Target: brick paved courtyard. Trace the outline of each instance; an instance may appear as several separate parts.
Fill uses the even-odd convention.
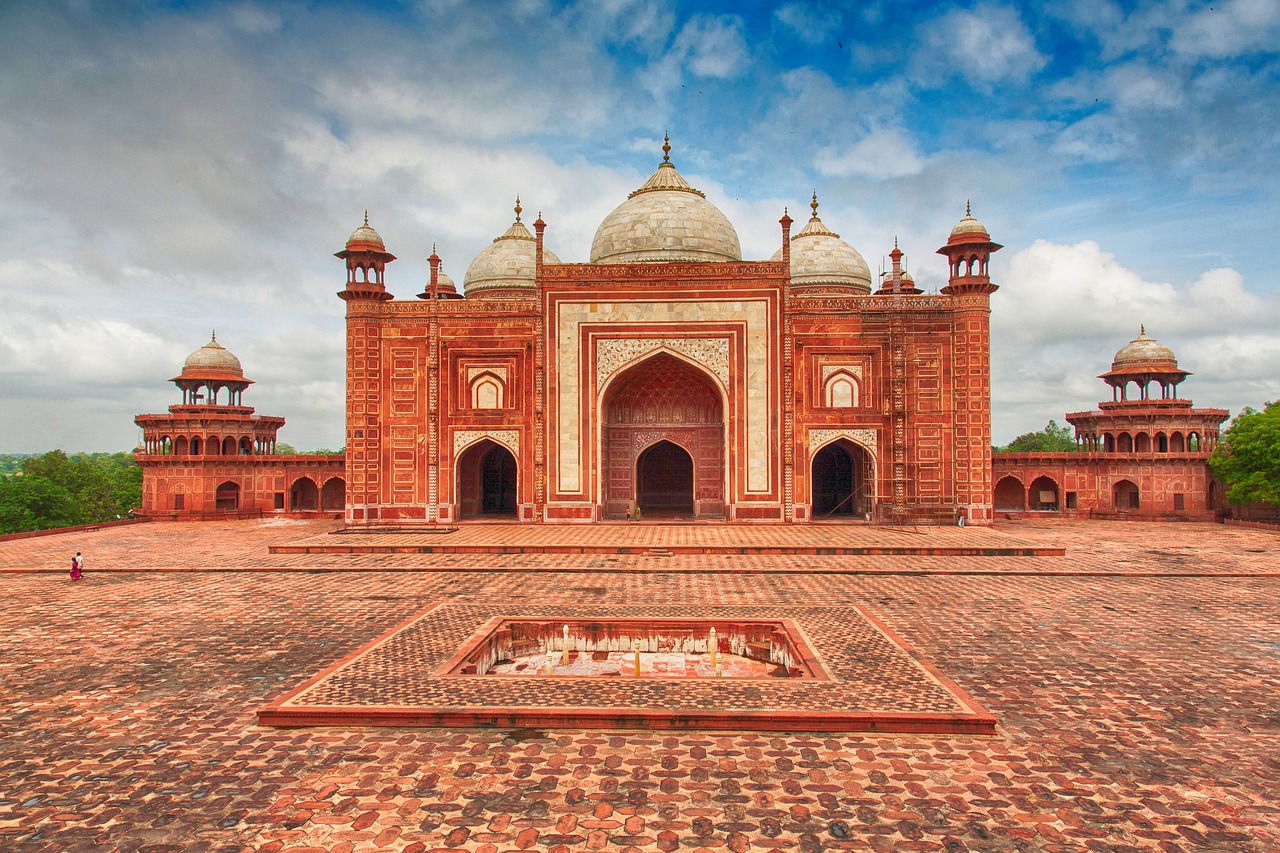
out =
[[[269,554],[268,547],[321,535],[327,522],[152,524],[0,544],[0,850],[297,851],[551,850],[1097,850],[1280,850],[1280,537],[1273,533],[1215,526],[1069,522],[1007,524],[995,533],[1067,551],[1066,557],[512,554]],[[282,729],[258,726],[257,710],[337,659],[436,603],[516,610],[552,606],[865,607],[999,719],[995,736],[371,728]],[[62,566],[77,548],[89,556],[87,580],[72,585]]]

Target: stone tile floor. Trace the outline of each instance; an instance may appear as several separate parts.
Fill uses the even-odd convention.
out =
[[[268,545],[322,532],[323,523],[149,524],[0,544],[0,851],[176,851],[675,850],[1270,851],[1280,847],[1280,538],[1275,533],[1204,525],[1035,522],[999,527],[1016,538],[1067,546],[1067,557],[1007,558],[696,556],[599,558],[586,555],[365,555],[268,555]],[[329,662],[436,602],[526,604],[867,606],[1001,720],[996,737],[689,732],[277,729],[256,726],[256,710]],[[89,556],[87,579],[70,583],[62,566],[77,548]]]

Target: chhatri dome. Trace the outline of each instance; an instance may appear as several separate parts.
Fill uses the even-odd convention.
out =
[[[214,332],[210,342],[188,356],[184,363],[181,374],[170,381],[216,379],[244,379],[241,363],[237,357],[218,343]]]
[[[963,242],[985,242],[990,240],[989,233],[984,224],[972,216],[970,203],[966,201],[966,214],[951,231],[948,241],[948,245]]]
[[[354,231],[349,238],[346,245],[348,250],[373,247],[379,250],[385,250],[385,245],[378,232],[369,225],[368,218],[368,212],[366,209],[363,224]]]
[[[1174,371],[1178,369],[1176,357],[1170,348],[1147,336],[1144,324],[1140,329],[1140,335],[1117,351],[1112,364],[1112,372],[1131,371],[1136,368],[1147,370],[1170,370]]]
[[[706,199],[705,194],[689,185],[670,161],[669,137],[664,137],[664,157],[656,172],[603,220],[594,236],[589,259],[591,263],[612,264],[643,262],[741,261],[741,248],[735,229],[722,212]]]
[[[506,297],[532,291],[536,284],[536,238],[521,221],[522,206],[517,196],[515,208],[516,217],[512,226],[475,257],[464,275],[464,291],[468,298],[489,296]],[[543,245],[544,264],[560,264],[559,258]]]
[[[852,289],[862,294],[870,293],[871,275],[865,259],[857,250],[824,225],[817,214],[818,204],[815,190],[811,203],[812,217],[803,229],[791,237],[790,258],[790,273],[793,287],[802,288],[808,285],[838,286]],[[780,248],[770,260],[780,262],[783,253]]]

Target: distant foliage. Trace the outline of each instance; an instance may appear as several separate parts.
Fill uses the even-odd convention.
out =
[[[344,448],[339,448],[338,450],[320,449],[305,451],[298,450],[288,443],[278,442],[275,446],[275,455],[339,455],[344,453]]]
[[[1019,435],[1007,445],[996,450],[1006,452],[1037,453],[1068,452],[1077,452],[1079,448],[1069,425],[1058,426],[1054,420],[1050,420],[1043,430]]]
[[[1256,503],[1280,504],[1280,401],[1267,403],[1261,412],[1248,406],[1236,416],[1226,430],[1221,433],[1219,441],[1208,463],[1215,474],[1227,487],[1226,502],[1239,504]]]
[[[130,510],[141,504],[142,471],[129,452],[68,455],[59,449],[42,455],[22,458],[14,471],[6,468],[0,479],[0,534],[96,523],[126,517]]]

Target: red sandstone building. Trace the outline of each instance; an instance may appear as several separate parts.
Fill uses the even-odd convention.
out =
[[[819,219],[815,197],[811,220],[793,235],[790,217],[780,220],[779,248],[770,260],[743,261],[734,226],[664,158],[655,173],[600,223],[587,263],[565,263],[550,249],[550,229],[539,216],[531,232],[520,217],[473,260],[465,275],[462,299],[431,256],[431,278],[416,299],[395,299],[387,289],[386,266],[395,258],[368,224],[357,229],[338,256],[346,262],[347,344],[347,524],[422,524],[501,516],[527,522],[582,523],[625,518],[630,514],[750,522],[805,522],[828,517],[950,523],[961,513],[977,524],[991,522],[988,296],[988,256],[999,247],[975,218],[966,214],[940,251],[950,259],[950,281],[939,295],[922,295],[903,272],[895,246],[892,270],[876,293],[864,258]]]
[[[179,376],[171,379],[182,392],[182,403],[169,406],[167,413],[138,415],[134,421],[143,431],[143,443],[134,454],[144,472],[141,514],[147,517],[183,519],[253,515],[275,512],[305,515],[342,512],[345,487],[342,455],[276,455],[276,436],[285,418],[254,415],[255,408],[243,405],[243,393],[252,381],[244,377],[240,361],[217,342],[215,337],[188,357]]]
[[[1144,327],[1139,336],[1117,351],[1110,371],[1099,376],[1112,388],[1112,401],[1101,402],[1097,411],[1070,413],[1065,418],[1074,427],[1080,453],[996,453],[993,460],[995,512],[1008,516],[1030,513],[1146,518],[1212,519],[1221,506],[1221,494],[1206,463],[1218,440],[1220,425],[1229,415],[1225,409],[1194,409],[1190,400],[1176,397],[1177,387],[1189,373],[1180,369],[1172,351],[1146,335]]]
[[[214,341],[192,355],[175,380],[184,398],[165,415],[140,415],[145,515],[198,518],[208,514],[341,512],[349,526],[436,524],[484,518],[543,523],[588,523],[636,516],[782,524],[841,519],[883,523],[991,523],[995,511],[1207,515],[1217,504],[1205,461],[1227,412],[1197,409],[1172,395],[1184,377],[1170,351],[1143,335],[1121,350],[1105,379],[1116,391],[1100,411],[1068,415],[1085,452],[1074,454],[1002,454],[992,461],[989,377],[989,255],[1000,248],[968,210],[938,251],[949,259],[949,281],[939,294],[923,295],[906,272],[897,246],[877,289],[863,256],[820,220],[815,193],[810,220],[794,234],[789,216],[780,219],[779,248],[769,260],[743,260],[736,231],[725,215],[684,179],[665,154],[655,173],[599,224],[587,263],[563,263],[549,246],[551,229],[539,216],[529,231],[517,199],[515,222],[470,262],[460,294],[433,252],[429,280],[415,298],[395,298],[387,288],[387,265],[396,259],[366,218],[337,255],[346,266],[346,456],[274,456],[275,436],[284,419],[256,416],[240,399],[247,385],[238,360]]]

